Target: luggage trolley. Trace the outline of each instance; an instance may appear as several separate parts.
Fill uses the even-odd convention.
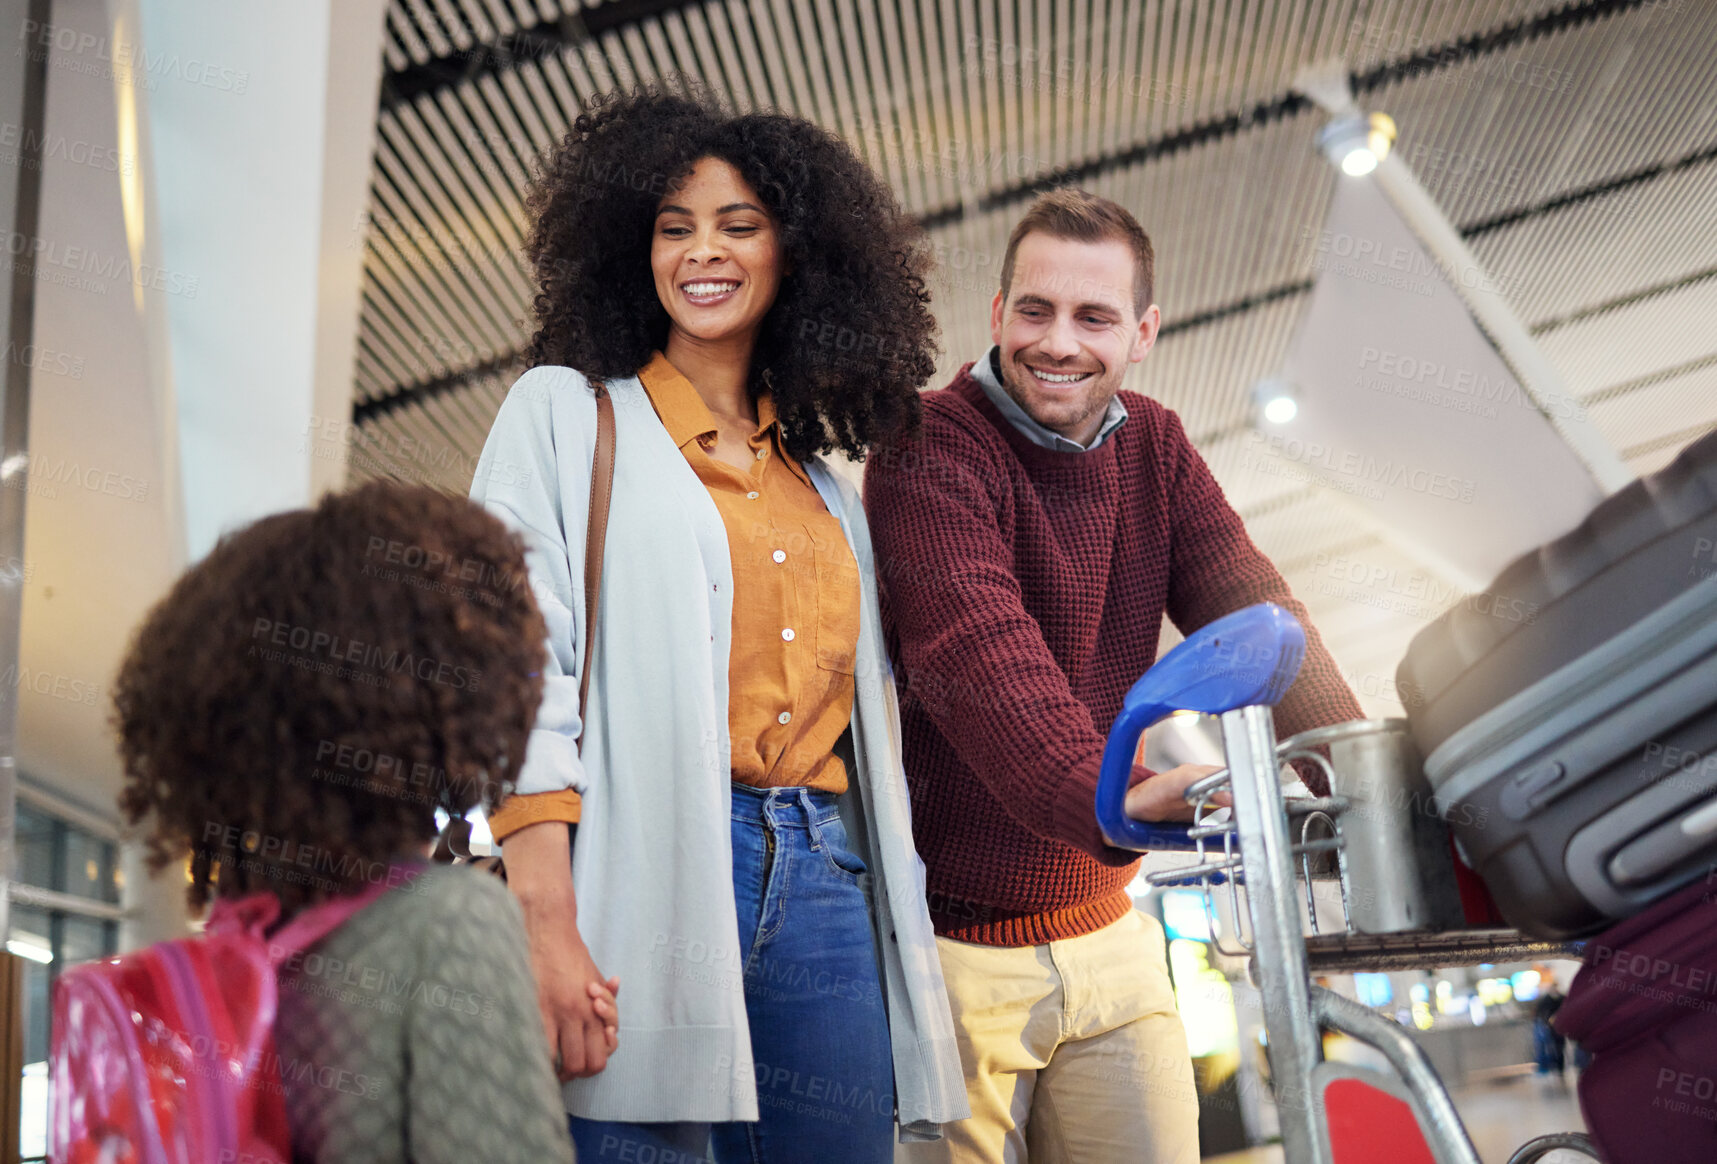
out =
[[[1271,712],[1297,676],[1304,652],[1304,631],[1290,613],[1272,603],[1243,609],[1204,627],[1156,663],[1131,689],[1108,737],[1098,785],[1097,816],[1109,843],[1132,850],[1191,849],[1195,864],[1147,874],[1152,884],[1197,884],[1214,919],[1214,894],[1229,894],[1238,948],[1217,943],[1224,953],[1249,955],[1262,1009],[1287,1164],[1372,1164],[1381,1129],[1394,1160],[1433,1159],[1439,1164],[1481,1164],[1450,1097],[1419,1045],[1399,1025],[1308,979],[1313,970],[1403,969],[1566,955],[1567,945],[1529,941],[1512,930],[1462,931],[1455,887],[1424,872],[1447,866],[1447,832],[1422,795],[1417,759],[1399,721],[1367,720],[1306,732],[1277,746]],[[1185,797],[1195,810],[1192,826],[1148,823],[1126,817],[1123,806],[1139,739],[1145,729],[1181,709],[1220,716],[1228,767],[1189,786]],[[1331,777],[1328,797],[1286,799],[1279,793],[1279,766],[1286,759],[1310,759]],[[1399,1076],[1322,1059],[1322,1030],[1339,1032],[1381,1052]],[[1314,862],[1332,868],[1341,888],[1343,932],[1320,934],[1313,891]],[[1517,1150],[1508,1164],[1528,1164],[1559,1148],[1597,1156],[1583,1133],[1542,1136]],[[1233,796],[1230,820],[1213,822],[1214,796],[1224,790]],[[1303,879],[1312,935],[1301,921],[1299,881]]]

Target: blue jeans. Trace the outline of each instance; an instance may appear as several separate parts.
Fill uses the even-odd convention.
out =
[[[568,1117],[580,1162],[624,1161],[628,1164],[686,1164],[713,1159],[721,1164],[885,1164],[892,1160],[893,1120],[892,1054],[868,906],[860,881],[866,866],[849,848],[833,794],[802,788],[753,788],[735,784],[732,799],[733,879],[741,950],[746,952],[744,987],[760,1116],[758,1122],[633,1124]]]

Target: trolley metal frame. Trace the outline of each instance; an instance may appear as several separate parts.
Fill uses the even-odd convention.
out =
[[[1191,785],[1184,794],[1194,809],[1194,824],[1186,831],[1198,858],[1193,865],[1153,871],[1146,878],[1155,885],[1196,883],[1204,892],[1210,916],[1217,919],[1214,894],[1229,893],[1238,949],[1216,942],[1223,953],[1248,955],[1260,995],[1287,1164],[1334,1164],[1322,1095],[1330,1081],[1359,1078],[1394,1095],[1386,1074],[1323,1060],[1321,1033],[1328,1028],[1380,1051],[1398,1074],[1430,1148],[1440,1164],[1481,1164],[1449,1095],[1421,1048],[1404,1029],[1350,999],[1309,982],[1313,970],[1400,969],[1568,954],[1568,945],[1528,941],[1512,930],[1365,935],[1352,932],[1352,888],[1347,848],[1338,822],[1354,803],[1342,795],[1286,800],[1280,790],[1280,765],[1287,759],[1308,759],[1335,776],[1329,761],[1313,749],[1367,733],[1397,729],[1400,721],[1357,721],[1295,736],[1277,748],[1270,706],[1252,704],[1219,715],[1229,767]],[[1312,889],[1314,856],[1331,852],[1341,889],[1344,933],[1321,934]],[[1509,1164],[1527,1164],[1556,1149],[1575,1149],[1596,1157],[1585,1135],[1570,1133],[1538,1138],[1516,1151]],[[1231,819],[1213,823],[1216,795],[1226,790],[1233,799]],[[1298,880],[1303,880],[1313,936],[1308,938],[1301,919]],[[1313,838],[1312,825],[1322,822],[1332,835]]]
[[[1207,623],[1153,665],[1128,692],[1110,728],[1098,773],[1095,808],[1100,831],[1112,845],[1139,850],[1192,849],[1195,864],[1149,875],[1155,884],[1196,882],[1208,903],[1220,884],[1232,895],[1235,936],[1259,988],[1287,1164],[1335,1164],[1324,1097],[1334,1082],[1357,1081],[1406,1102],[1438,1164],[1481,1164],[1450,1098],[1421,1049],[1402,1027],[1308,980],[1312,969],[1426,966],[1561,953],[1566,947],[1524,941],[1519,934],[1466,932],[1459,899],[1447,875],[1449,838],[1408,737],[1393,721],[1358,721],[1300,735],[1277,749],[1271,708],[1286,696],[1304,660],[1305,632],[1289,610],[1263,602]],[[1178,710],[1219,716],[1229,767],[1189,786],[1184,794],[1195,810],[1191,827],[1142,821],[1125,812],[1142,732]],[[1329,854],[1342,887],[1343,932],[1319,935],[1311,860]],[[1406,1094],[1383,1072],[1323,1060],[1321,1031],[1339,1031],[1379,1051],[1398,1075]],[[1311,760],[1330,777],[1330,796],[1285,800],[1278,777],[1283,756]],[[1580,1135],[1541,1137],[1517,1152],[1509,1164],[1525,1164],[1558,1147],[1590,1147]],[[1296,878],[1304,874],[1313,937],[1302,928]],[[1215,798],[1226,789],[1232,801],[1232,818],[1216,821]],[[1315,750],[1323,745],[1354,771],[1342,772]],[[1355,875],[1365,878],[1366,897],[1355,900]],[[1238,909],[1241,883],[1246,886],[1246,910]],[[1320,824],[1330,835],[1311,835]]]

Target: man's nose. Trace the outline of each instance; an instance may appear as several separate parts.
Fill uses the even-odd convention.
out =
[[[1079,354],[1080,346],[1074,332],[1072,321],[1059,315],[1052,322],[1038,345],[1045,355],[1058,361],[1070,360]]]

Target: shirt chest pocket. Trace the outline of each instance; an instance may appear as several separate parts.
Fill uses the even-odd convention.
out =
[[[816,662],[820,669],[849,675],[854,674],[860,615],[860,579],[856,562],[836,519],[828,517],[806,524],[812,543],[813,570],[809,573],[814,585],[813,605],[815,610]]]

